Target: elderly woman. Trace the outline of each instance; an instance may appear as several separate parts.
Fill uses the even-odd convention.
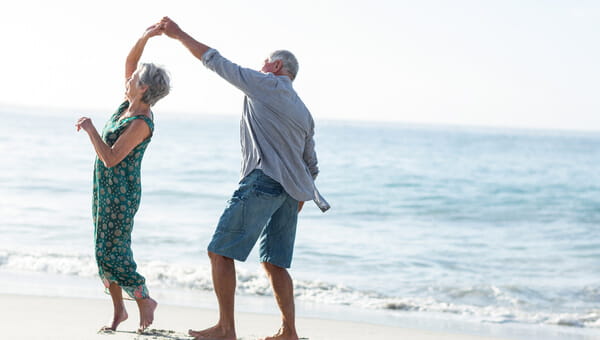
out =
[[[94,172],[93,189],[93,220],[95,227],[95,254],[100,276],[112,298],[114,309],[113,323],[102,330],[116,330],[119,324],[129,318],[123,302],[122,289],[137,302],[140,314],[139,330],[144,330],[152,323],[157,302],[150,297],[145,282],[145,278],[136,271],[136,266],[131,249],[131,235],[134,216],[139,207],[141,195],[140,170],[144,152],[150,141],[154,128],[151,106],[169,93],[169,78],[165,70],[152,64],[138,63],[148,39],[162,33],[160,25],[156,24],[148,28],[134,46],[126,59],[125,72],[126,85],[125,100],[107,122],[100,136],[89,117],[81,117],[76,124],[77,132],[81,129],[87,132],[97,155]]]

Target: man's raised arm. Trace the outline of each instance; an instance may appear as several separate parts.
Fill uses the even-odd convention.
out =
[[[204,44],[199,42],[185,32],[172,20],[168,17],[164,17],[161,21],[161,25],[163,30],[166,35],[181,42],[195,57],[201,60],[204,53],[210,49],[210,47]]]

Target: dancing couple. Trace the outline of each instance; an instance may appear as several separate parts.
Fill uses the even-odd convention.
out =
[[[123,300],[122,290],[138,304],[140,317],[139,330],[143,332],[153,321],[158,302],[151,298],[143,276],[138,273],[131,249],[131,235],[134,217],[140,204],[141,192],[140,170],[143,156],[153,134],[154,126],[152,106],[170,92],[170,80],[166,70],[151,63],[139,63],[146,44],[152,37],[164,35],[177,40],[207,67],[244,93],[244,100],[240,131],[242,154],[241,182],[227,203],[208,246],[208,255],[211,262],[213,284],[219,307],[219,320],[215,326],[199,331],[190,330],[189,334],[196,339],[213,339],[236,340],[234,302],[236,283],[235,260],[245,261],[254,245],[260,241],[260,261],[270,281],[282,318],[282,326],[275,335],[266,339],[298,339],[295,323],[293,283],[287,269],[291,266],[298,214],[306,201],[313,200],[323,212],[330,208],[318,191],[314,182],[318,171],[314,140],[314,122],[310,113],[291,85],[298,72],[298,62],[293,54],[285,50],[276,50],[266,58],[260,71],[241,67],[225,58],[216,50],[194,39],[169,18],[165,17],[145,31],[128,54],[125,65],[125,99],[109,119],[100,134],[88,117],[82,117],[76,122],[76,129],[87,132],[97,155],[94,169],[92,210],[95,229],[95,254],[100,277],[111,296],[114,308],[112,323],[103,329],[114,330],[128,317]]]

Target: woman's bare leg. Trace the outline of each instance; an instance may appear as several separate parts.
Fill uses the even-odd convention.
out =
[[[122,291],[121,287],[117,284],[113,282],[108,287],[112,300],[114,309],[114,313],[112,322],[110,326],[104,326],[101,330],[110,330],[115,331],[120,323],[127,320],[128,316],[123,300],[122,295]]]

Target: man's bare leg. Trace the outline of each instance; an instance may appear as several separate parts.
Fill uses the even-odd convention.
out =
[[[138,331],[139,332],[143,331],[153,323],[154,315],[154,311],[156,310],[158,303],[153,299],[149,297],[144,299],[137,299],[135,300],[139,308],[140,320]]]
[[[189,335],[197,339],[208,339],[231,340],[236,340],[234,313],[234,306],[236,283],[235,265],[233,259],[216,254],[209,251],[208,253],[211,261],[213,285],[218,300],[219,308],[219,320],[216,326],[200,331],[189,330]]]
[[[105,326],[100,329],[103,330],[110,330],[115,331],[120,323],[128,319],[128,315],[123,301],[122,294],[122,290],[120,286],[112,281],[108,287],[112,300],[114,309],[114,313],[112,322],[110,326]]]
[[[299,340],[295,326],[295,310],[293,290],[293,283],[291,277],[286,269],[266,262],[263,262],[262,264],[270,280],[277,303],[282,314],[282,325],[278,333],[271,337],[264,338],[264,340]]]

